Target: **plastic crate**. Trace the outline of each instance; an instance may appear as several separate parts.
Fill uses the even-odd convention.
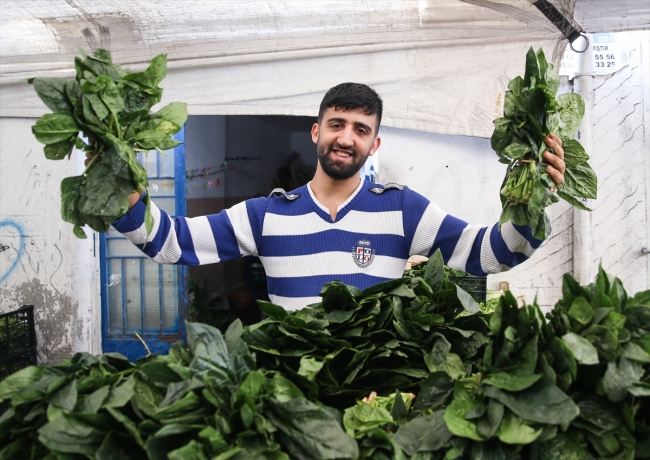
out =
[[[487,277],[451,277],[450,275],[449,280],[458,285],[467,292],[473,297],[475,301],[486,303]]]
[[[37,364],[37,349],[34,322],[34,305],[26,305],[17,310],[0,315],[0,381],[4,380],[8,376],[28,366]],[[9,407],[9,400],[0,403],[0,415]]]

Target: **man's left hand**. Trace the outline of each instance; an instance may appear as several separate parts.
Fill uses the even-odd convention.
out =
[[[550,133],[545,139],[546,146],[552,149],[554,151],[544,150],[543,157],[548,164],[546,168],[548,174],[558,186],[564,183],[564,174],[566,167],[564,160],[564,151],[562,147],[562,141],[559,136],[552,133]]]

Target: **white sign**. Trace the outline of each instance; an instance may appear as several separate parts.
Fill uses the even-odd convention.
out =
[[[558,74],[567,76],[571,79],[577,75],[609,75],[629,65],[628,45],[627,34],[619,33],[599,33],[597,34],[585,34],[589,42],[586,50],[582,53],[576,53],[567,43]],[[574,43],[574,48],[579,50],[584,48],[585,44],[584,38],[579,38]]]

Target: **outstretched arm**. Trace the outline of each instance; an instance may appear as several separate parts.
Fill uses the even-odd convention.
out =
[[[527,260],[543,242],[534,238],[530,227],[515,225],[509,221],[500,226],[498,223],[491,226],[471,225],[442,211],[438,206],[415,192],[406,189],[404,197],[405,231],[407,238],[410,242],[410,255],[430,256],[435,250],[440,249],[446,264],[454,268],[479,276],[508,270]],[[546,139],[547,146],[553,150],[544,152],[544,158],[548,164],[546,170],[556,184],[561,185],[564,181],[565,164],[561,138],[551,133]]]
[[[260,214],[255,210],[266,205],[266,198],[259,198],[240,203],[217,214],[192,218],[180,217],[172,218],[152,202],[151,210],[154,221],[153,229],[148,237],[144,222],[146,206],[142,200],[137,201],[129,212],[112,224],[115,229],[121,233],[157,263],[192,265],[200,265],[219,262],[236,258],[246,255],[257,255],[257,243],[252,229],[258,227],[256,220]]]

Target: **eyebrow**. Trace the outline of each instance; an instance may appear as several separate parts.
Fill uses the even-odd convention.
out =
[[[333,117],[334,118],[330,118],[326,121],[329,123],[334,122],[339,122],[344,124],[347,123],[347,120],[343,118]],[[354,125],[356,127],[361,127],[367,130],[371,133],[373,132],[371,127],[363,123],[359,122],[355,122]]]

